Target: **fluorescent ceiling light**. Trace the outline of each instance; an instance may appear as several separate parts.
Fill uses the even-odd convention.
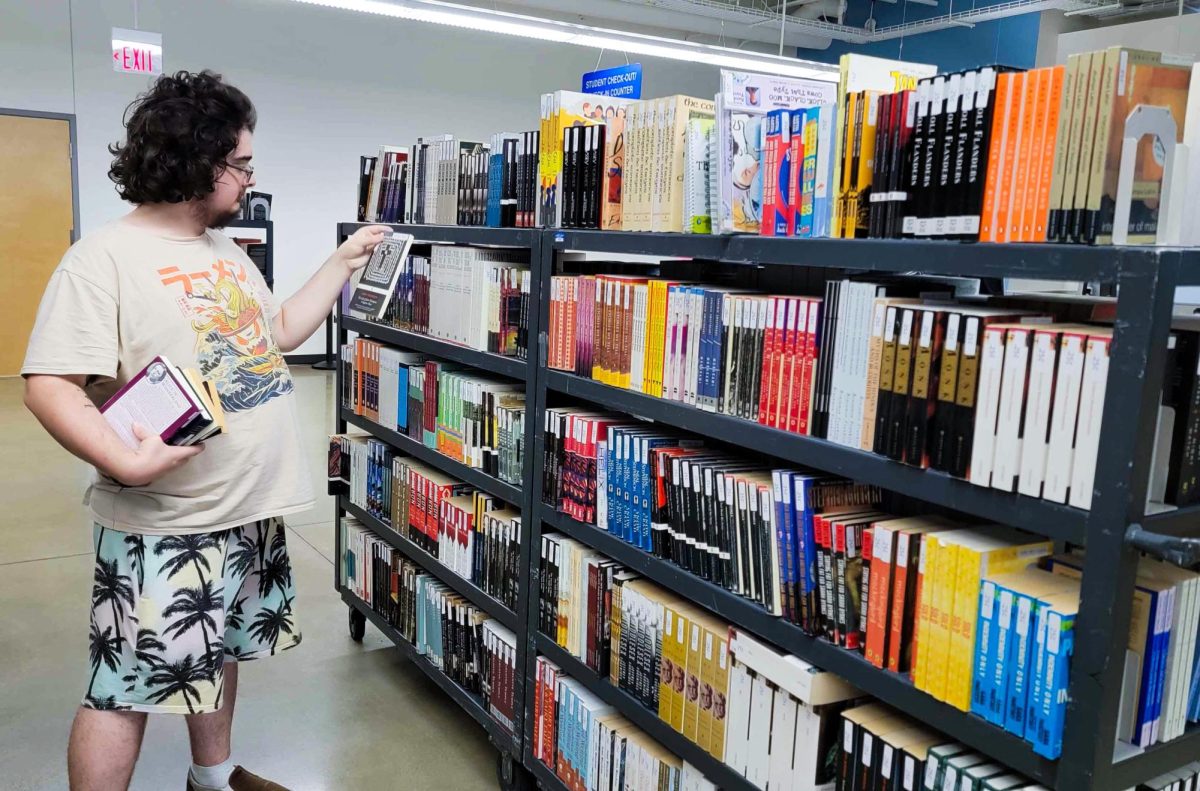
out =
[[[539,40],[712,65],[725,68],[754,71],[833,82],[838,79],[838,69],[835,65],[755,53],[656,36],[629,33],[447,3],[436,0],[407,0],[403,2],[385,2],[381,0],[294,0],[308,4]]]

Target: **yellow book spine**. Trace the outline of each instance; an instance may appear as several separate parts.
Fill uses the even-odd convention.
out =
[[[701,636],[702,642],[702,655],[699,679],[699,715],[697,743],[705,752],[711,753],[711,747],[713,712],[715,668],[716,659],[717,633],[711,625],[706,625]]]
[[[918,603],[916,636],[917,640],[916,653],[916,664],[912,671],[912,679],[915,686],[927,691],[928,672],[932,625],[931,614],[934,595],[933,575],[936,570],[937,555],[940,543],[935,535],[925,535],[923,550],[920,561],[921,595]]]
[[[709,743],[709,754],[720,760],[724,760],[725,755],[726,712],[729,707],[728,701],[729,689],[729,660],[727,644],[728,632],[714,632],[714,646],[715,660],[713,670],[713,710],[712,727]]]
[[[701,675],[702,656],[702,628],[698,621],[692,620],[689,624],[687,647],[687,670],[685,678],[683,736],[698,744],[699,710],[699,679]]]
[[[670,723],[673,729],[683,734],[685,715],[685,709],[686,673],[688,654],[687,648],[688,644],[687,636],[691,627],[690,620],[680,612],[677,612],[675,639],[672,643],[672,647],[675,666],[675,673],[673,677],[674,689],[672,693],[672,709]]]
[[[955,593],[949,637],[946,701],[960,710],[970,711],[970,683],[973,666],[974,630],[978,612],[978,593],[981,580],[982,552],[964,546],[959,548]]]
[[[650,394],[656,397],[662,397],[663,385],[663,365],[667,285],[666,281],[652,281],[652,306],[653,314],[650,331],[652,380]]]
[[[939,700],[944,700],[946,695],[950,621],[956,584],[958,545],[946,543],[939,546],[938,561],[933,580],[935,591],[931,614],[930,645],[927,691]]]
[[[678,619],[673,609],[665,603],[662,608],[662,636],[663,646],[659,676],[658,717],[669,723],[671,715],[674,667],[673,654],[667,649],[674,641],[675,626]]]

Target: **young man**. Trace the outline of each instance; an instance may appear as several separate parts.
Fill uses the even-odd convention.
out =
[[[352,271],[364,265],[387,229],[376,226],[361,229],[346,241],[296,294],[279,305],[243,250],[216,230],[237,216],[244,193],[255,184],[251,162],[255,109],[246,95],[208,71],[163,76],[129,107],[125,144],[114,146],[110,177],[134,210],[71,247],[46,287],[23,367],[26,405],[62,446],[97,469],[86,498],[94,523],[95,567],[86,694],[74,720],[68,754],[70,785],[76,791],[124,790],[129,785],[149,712],[185,714],[194,758],[187,779],[187,791],[283,789],[231,764],[230,737],[240,661],[274,654],[301,642],[292,607],[294,589],[281,516],[311,507],[312,497],[297,433],[293,381],[282,354],[299,346],[324,320]],[[202,447],[172,447],[139,425],[137,447],[126,446],[96,408],[156,356],[199,371],[216,385],[229,429]]]

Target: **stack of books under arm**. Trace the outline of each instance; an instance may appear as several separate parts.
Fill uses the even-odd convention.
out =
[[[377,158],[365,157],[360,182],[361,221],[704,233],[744,233],[805,238],[932,238],[1005,242],[1111,243],[1125,119],[1138,104],[1168,107],[1177,126],[1176,142],[1200,141],[1200,105],[1189,116],[1190,58],[1113,46],[1069,57],[1067,65],[1023,71],[997,65],[939,76],[932,65],[846,54],[826,81],[722,70],[714,98],[674,96],[639,101],[559,90],[541,97],[537,131],[497,134],[488,143],[462,142],[450,134],[421,140],[411,147],[382,146]],[[1160,219],[1163,155],[1149,137],[1139,142],[1129,225],[1130,244],[1176,239],[1182,231],[1179,211]],[[1175,201],[1200,190],[1196,184],[1180,188]],[[1177,185],[1196,178],[1181,172]]]
[[[162,356],[156,356],[149,364],[135,375],[101,406],[100,410],[106,421],[128,447],[137,448],[140,444],[132,427],[137,424],[151,434],[158,435],[167,445],[184,446],[198,444],[227,431],[224,413],[216,385],[192,368],[180,368]]]
[[[344,587],[372,608],[437,669],[466,691],[480,697],[484,708],[508,731],[515,732],[515,718],[519,703],[515,694],[515,680],[520,672],[516,662],[516,637],[512,632],[393,548],[383,539],[352,517],[345,517],[341,522],[344,571],[342,575]]]

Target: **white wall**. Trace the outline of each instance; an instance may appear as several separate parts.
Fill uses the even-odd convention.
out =
[[[256,104],[259,117],[255,148],[258,189],[274,195],[276,290],[285,297],[298,288],[333,249],[335,222],[354,219],[359,155],[375,153],[381,143],[406,144],[418,136],[446,132],[485,138],[494,132],[536,129],[539,93],[561,88],[578,89],[580,74],[596,67],[597,51],[370,16],[274,0],[140,0],[140,28],[163,33],[166,70],[213,68],[247,93]],[[111,71],[111,26],[133,27],[131,0],[86,0],[70,7],[74,31],[74,103],[71,99],[71,41],[67,0],[0,0],[0,107],[77,113],[81,224],[83,234],[127,211],[106,176],[110,158],[105,146],[121,138],[123,109],[150,80]],[[709,97],[718,90],[716,68],[645,57],[644,96],[680,93]],[[324,350],[320,332],[298,351],[315,354]],[[36,45],[39,53],[33,69],[17,69]],[[605,53],[604,66],[624,63],[624,55]]]
[[[1194,56],[1200,53],[1200,14],[1182,15],[1063,33],[1057,37],[1057,52],[1056,63],[1065,64],[1069,54],[1091,51],[1117,45]]]

